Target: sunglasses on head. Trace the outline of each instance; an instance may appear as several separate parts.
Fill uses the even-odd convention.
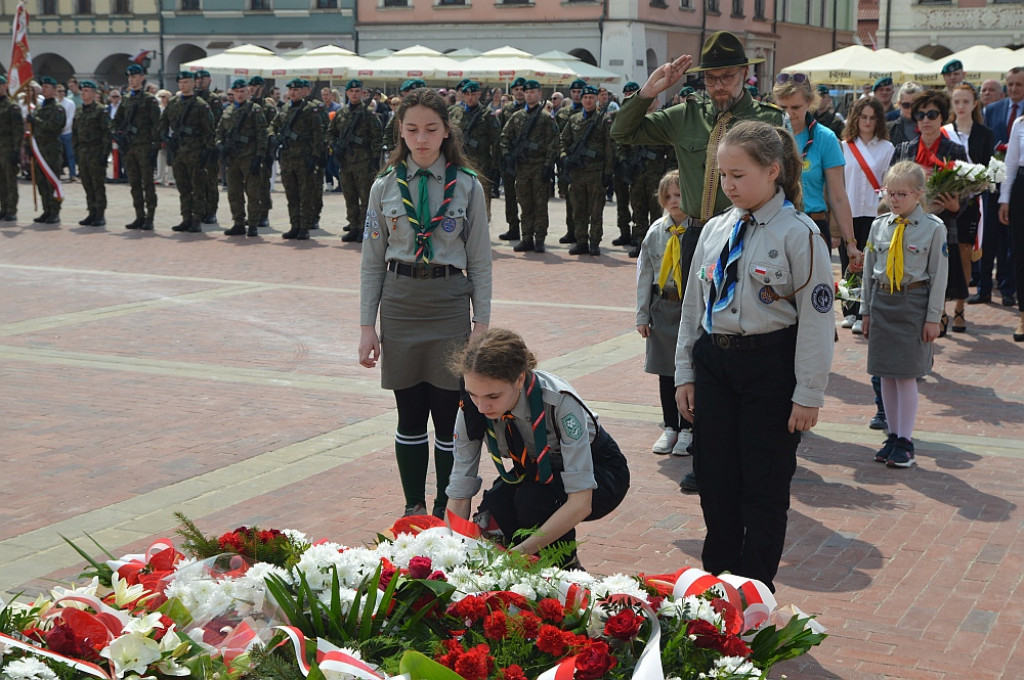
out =
[[[927,111],[919,111],[914,114],[914,118],[919,121],[923,121],[926,117],[929,120],[934,120],[940,117],[941,113],[936,110],[931,110]]]
[[[779,85],[791,81],[797,84],[802,84],[808,81],[807,75],[800,73],[789,74],[787,73],[781,73],[776,76],[776,81]]]

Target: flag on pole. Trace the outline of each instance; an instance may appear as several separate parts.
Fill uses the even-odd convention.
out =
[[[14,93],[24,84],[32,79],[32,60],[28,42],[28,28],[29,16],[24,4],[20,2],[17,6],[13,23],[12,34],[12,50],[8,75],[9,91]]]

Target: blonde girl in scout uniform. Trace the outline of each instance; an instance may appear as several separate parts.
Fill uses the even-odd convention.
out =
[[[638,332],[646,341],[645,372],[659,375],[659,391],[665,429],[653,446],[653,453],[686,456],[692,439],[690,423],[681,417],[675,401],[674,363],[683,294],[696,239],[685,237],[691,222],[680,206],[679,172],[673,169],[661,178],[656,195],[665,214],[650,227],[641,245],[638,262],[636,323]],[[684,238],[688,243],[689,248],[684,248]]]
[[[397,145],[389,159],[389,166],[372,185],[363,235],[361,279],[361,335],[358,351],[360,364],[371,369],[381,360],[382,388],[394,390],[399,420],[396,435],[396,455],[408,514],[426,514],[425,484],[429,460],[428,416],[434,424],[434,462],[438,485],[432,512],[440,517],[446,505],[445,490],[452,464],[452,437],[459,400],[460,378],[447,370],[446,357],[464,346],[471,333],[482,334],[489,323],[492,284],[490,240],[484,193],[473,171],[466,169],[459,143],[450,128],[446,101],[434,91],[423,87],[406,94],[396,112]],[[380,334],[375,330],[379,312]]]
[[[889,431],[888,439],[873,459],[890,467],[907,468],[916,464],[912,436],[918,403],[917,379],[928,373],[932,367],[934,340],[939,337],[948,273],[948,252],[946,228],[942,219],[925,211],[920,204],[925,194],[925,171],[914,161],[900,161],[886,172],[884,188],[892,211],[873,221],[866,248],[862,310],[864,335],[868,340],[868,373],[881,378],[882,395]]]
[[[537,360],[518,333],[495,328],[471,340],[464,351],[452,357],[451,367],[463,377],[468,398],[464,400],[456,421],[455,463],[447,490],[449,512],[468,520],[473,498],[481,489],[480,463],[485,451],[497,468],[498,480],[483,494],[477,520],[487,515],[496,521],[507,543],[523,553],[534,554],[552,543],[575,542],[577,524],[605,516],[620,504],[629,487],[629,467],[617,444],[598,423],[598,419],[568,383],[553,374],[536,369]],[[562,565],[578,565],[575,548],[563,556]],[[514,535],[522,529],[532,530],[528,537]]]
[[[800,433],[814,427],[824,398],[833,351],[833,280],[827,248],[814,222],[800,211],[802,162],[790,133],[762,122],[744,121],[725,134],[717,153],[722,188],[735,207],[706,224],[695,251],[684,300],[676,357],[677,402],[681,413],[694,424],[695,470],[707,532],[702,554],[704,569],[715,574],[726,571],[762,581],[772,590],[784,543],[792,479]]]

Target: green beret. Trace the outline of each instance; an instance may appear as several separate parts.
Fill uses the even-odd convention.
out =
[[[312,82],[308,79],[302,79],[302,87],[305,88],[311,88],[312,86]]]
[[[570,85],[570,90],[575,89],[582,89],[586,86],[586,82],[581,79],[575,79]]]
[[[600,94],[598,88],[592,85],[585,85],[582,89],[582,95],[596,95]]]
[[[37,82],[41,85],[48,85],[57,86],[57,81],[53,77],[49,76],[42,76],[37,79]]]
[[[893,86],[893,81],[891,77],[881,77],[875,81],[873,86],[872,91],[874,91],[882,87]]]
[[[304,86],[303,83],[304,81],[300,78],[296,77],[289,81],[286,86],[287,88],[292,89],[302,88]]]
[[[680,91],[678,96],[681,98],[685,98],[688,96],[695,94],[696,90],[690,86],[684,86]]]
[[[399,90],[400,93],[405,93],[415,89],[426,87],[426,83],[421,79],[409,79],[404,81]]]
[[[144,70],[142,66],[136,63],[132,63],[126,68],[125,73],[127,75],[133,75],[144,74]]]
[[[98,89],[96,83],[90,80],[81,80],[80,83],[80,89],[90,88],[94,90]]]
[[[0,85],[4,85],[8,84],[7,78],[1,75],[0,76]]]
[[[822,84],[817,86],[816,90],[818,94],[823,96],[830,95],[829,89],[827,85]]]
[[[963,65],[961,61],[957,59],[954,59],[949,61],[944,64],[941,70],[941,74],[945,75],[951,73],[955,71],[964,69]]]
[[[461,92],[466,84],[470,82],[470,79],[467,78],[460,81],[459,82],[456,86],[456,90]]]
[[[527,83],[526,79],[522,77],[518,77],[511,83],[510,88],[521,87],[525,87],[526,83]]]
[[[538,81],[534,80],[526,80],[523,85],[523,91],[528,90],[540,89],[540,85]]]
[[[752,85],[746,85],[745,87],[752,97],[756,97],[760,94],[756,86]],[[823,86],[819,86],[818,90],[820,94],[828,94],[827,87]],[[822,88],[824,88],[824,92],[822,92]]]
[[[237,79],[232,82],[231,87],[232,90],[246,88],[247,84],[244,79]]]
[[[641,86],[637,83],[633,81],[629,81],[624,85],[623,89],[623,93],[627,94],[641,90]]]
[[[199,70],[195,72],[195,77],[199,78],[202,77],[208,77],[206,78],[212,77],[209,71],[204,69]]]
[[[363,82],[357,79],[352,79],[345,85],[345,90],[356,89],[363,89]]]
[[[192,72],[184,70],[179,72],[177,80],[190,79],[194,79],[197,75]]]
[[[471,80],[467,80],[463,85],[461,90],[463,93],[478,92],[481,90],[479,83]]]
[[[253,76],[248,82],[248,86],[263,86],[265,83],[264,79],[260,76]]]

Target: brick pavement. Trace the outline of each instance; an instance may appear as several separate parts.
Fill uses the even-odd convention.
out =
[[[355,544],[370,540],[402,507],[390,442],[395,420],[390,394],[378,389],[378,374],[356,366],[359,249],[339,242],[343,203],[339,194],[325,194],[324,230],[309,243],[283,243],[275,231],[259,239],[229,239],[210,226],[203,235],[175,235],[176,191],[161,187],[156,233],[123,231],[130,212],[127,186],[111,185],[107,229],[76,226],[84,211],[80,185],[69,185],[63,226],[43,228],[23,221],[0,229],[0,399],[3,472],[0,477],[0,589],[47,588],[47,578],[70,578],[80,566],[57,536],[90,534],[114,552],[132,550],[173,529],[172,511],[180,508],[211,532],[247,523],[292,527]],[[880,438],[865,427],[874,410],[864,367],[866,341],[841,330],[823,421],[800,447],[787,545],[778,579],[779,599],[816,614],[833,635],[813,655],[778,666],[772,677],[865,679],[1023,678],[1024,470],[1024,389],[1021,346],[1010,341],[1013,311],[989,305],[968,308],[969,333],[940,340],[935,372],[921,384],[917,469],[894,472],[869,460]],[[659,431],[656,378],[642,373],[643,343],[633,328],[634,264],[621,248],[608,248],[600,260],[572,258],[555,244],[546,255],[518,256],[495,238],[495,324],[520,328],[545,365],[568,377],[596,408],[631,460],[634,486],[624,508],[581,531],[581,558],[592,572],[667,571],[699,562],[703,526],[697,497],[680,495],[676,485],[690,463],[648,452]],[[552,201],[552,234],[562,234],[563,203]],[[271,223],[283,225],[286,205],[277,192]],[[31,219],[29,186],[22,185],[21,218]],[[615,236],[613,205],[604,214],[608,237]]]

